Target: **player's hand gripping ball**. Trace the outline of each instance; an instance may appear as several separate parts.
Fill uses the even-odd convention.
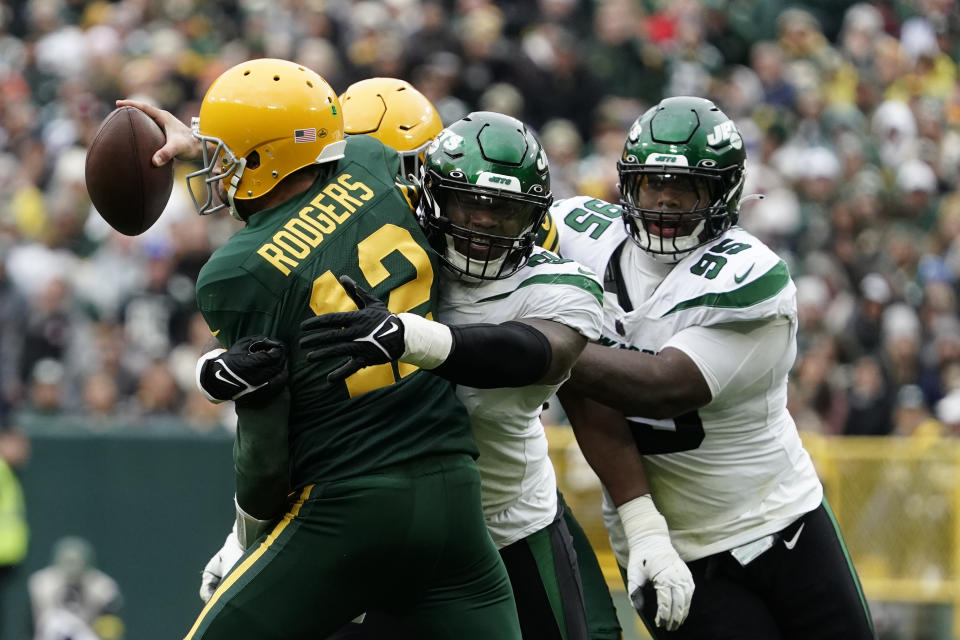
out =
[[[152,164],[152,156],[165,143],[165,134],[159,125],[143,111],[129,106],[123,106],[113,111],[104,119],[87,151],[85,167],[86,186],[94,207],[110,226],[124,235],[136,236],[150,228],[160,216],[169,199],[173,184],[173,169],[172,162],[158,168]]]

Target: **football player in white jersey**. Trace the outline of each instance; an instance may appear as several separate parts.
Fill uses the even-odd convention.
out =
[[[758,239],[736,225],[744,178],[745,146],[733,122],[708,100],[686,96],[665,99],[637,119],[629,132],[619,166],[621,206],[581,196],[555,203],[551,212],[559,230],[561,254],[605,275],[603,337],[585,349],[560,397],[584,453],[605,486],[604,517],[616,555],[633,594],[644,579],[649,544],[669,539],[691,570],[697,586],[687,621],[675,631],[647,625],[654,638],[727,638],[866,639],[874,636],[870,615],[855,572],[813,466],[787,410],[787,377],[796,356],[796,290],[784,262]],[[639,592],[645,622],[653,614],[652,593],[647,586]]]

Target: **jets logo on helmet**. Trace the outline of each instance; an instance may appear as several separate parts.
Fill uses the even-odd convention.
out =
[[[743,145],[741,137],[732,121],[728,120],[715,126],[713,132],[707,136],[707,141],[710,146],[717,147],[721,146],[725,143],[728,143],[736,149],[741,149]]]
[[[548,160],[545,152],[542,148],[537,160],[537,169],[542,172],[548,170],[549,166]]]
[[[446,135],[442,139],[442,146],[448,151],[452,152],[457,150],[462,145],[464,141],[462,137],[453,133],[448,131]]]
[[[654,164],[680,166],[688,166],[687,158],[683,155],[671,154],[652,154],[646,158],[645,164],[649,165]]]
[[[631,127],[618,166],[624,225],[634,242],[657,260],[670,263],[677,262],[697,248],[718,237],[738,221],[740,195],[743,188],[745,153],[742,139],[734,123],[709,100],[692,97],[667,98],[643,114]]]

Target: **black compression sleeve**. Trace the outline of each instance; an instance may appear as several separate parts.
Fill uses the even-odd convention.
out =
[[[543,333],[531,326],[520,322],[510,321],[499,325],[489,324],[450,325],[453,338],[451,352],[445,361],[431,372],[458,384],[478,388],[521,387],[538,382],[548,371],[552,358],[552,349],[549,341]]]

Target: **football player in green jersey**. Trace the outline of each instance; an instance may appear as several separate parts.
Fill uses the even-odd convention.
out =
[[[311,315],[354,309],[352,281],[361,282],[392,311],[425,319],[435,313],[438,266],[412,211],[417,189],[403,179],[398,153],[367,136],[344,138],[339,99],[322,77],[289,61],[265,59],[244,62],[224,72],[212,83],[190,130],[171,114],[134,102],[120,102],[143,109],[164,127],[168,140],[154,162],[202,158],[202,168],[188,176],[191,193],[201,215],[224,209],[247,224],[214,253],[202,270],[197,285],[198,306],[219,342],[251,367],[228,370],[217,353],[199,368],[223,385],[236,388],[238,427],[235,449],[237,520],[234,535],[245,552],[208,600],[186,639],[323,638],[365,611],[386,610],[401,617],[410,634],[420,638],[521,638],[515,603],[504,566],[485,528],[480,499],[480,481],[468,417],[447,382],[408,363],[367,367],[333,381],[328,374],[341,363],[329,360],[310,361],[297,345],[300,323]],[[263,370],[262,360],[285,352],[286,364],[252,388],[243,374]],[[390,324],[379,336],[388,343],[394,330]]]

